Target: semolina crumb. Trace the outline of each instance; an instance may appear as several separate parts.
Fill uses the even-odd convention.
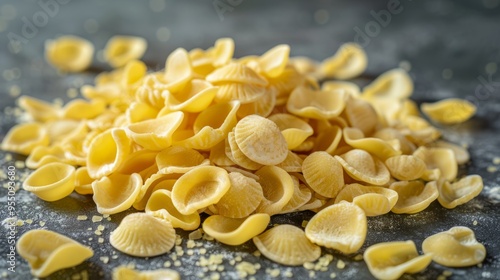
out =
[[[288,269],[284,271],[283,274],[284,277],[291,278],[293,277],[293,272],[289,269]]]
[[[487,167],[487,170],[489,173],[493,173],[497,171],[499,169],[495,166],[491,166],[491,165]]]
[[[303,220],[301,225],[304,229],[306,227],[309,221],[305,220]]]
[[[19,218],[16,222],[16,226],[23,226],[24,225],[24,221],[20,219]]]
[[[20,169],[25,168],[25,163],[24,161],[17,160],[14,164],[16,168]]]
[[[104,225],[100,225],[96,228],[101,231],[105,229],[105,226]]]
[[[109,257],[105,256],[103,256],[99,258],[104,264],[107,264],[109,261]]]
[[[244,272],[248,275],[253,275],[255,274],[257,270],[255,266],[251,263],[244,261],[242,261],[242,262],[236,265],[236,270],[240,272]]]
[[[195,242],[192,240],[188,240],[186,245],[188,249],[194,248],[195,246]]]
[[[345,264],[342,260],[338,260],[337,263],[336,267],[339,269],[344,269],[346,265]]]
[[[444,270],[442,274],[444,276],[448,277],[452,275],[454,273],[452,271],[448,270]]]
[[[499,165],[500,165],[500,157],[494,157],[492,162],[494,163],[492,164]]]
[[[75,88],[69,88],[66,93],[66,95],[70,98],[76,98],[78,95],[78,90]]]
[[[181,266],[181,261],[180,260],[176,260],[175,262],[174,260],[174,266],[178,267]]]
[[[169,261],[165,261],[163,265],[163,266],[168,268],[171,267],[171,262]]]
[[[199,250],[200,254],[206,254],[207,251],[206,248],[202,248]]]
[[[111,258],[113,259],[117,259],[118,257],[118,255],[112,255]]]
[[[359,254],[355,256],[354,259],[355,261],[359,261],[363,260],[363,255],[361,254]]]
[[[44,221],[40,221],[39,224],[41,227],[45,226],[46,222]]]
[[[33,220],[31,219],[27,219],[24,221],[28,224],[32,224],[33,222]]]
[[[315,271],[309,271],[309,278],[315,278],[316,274]]]
[[[202,238],[203,236],[203,235],[200,229],[196,230],[190,233],[188,237],[191,240],[198,240]]]
[[[102,216],[98,216],[94,215],[92,218],[92,222],[97,223],[95,222],[100,222],[104,219],[103,218]]]
[[[336,276],[337,276],[335,272],[331,272],[333,273],[330,273],[329,277],[332,279],[336,278]]]
[[[258,250],[257,250],[253,252],[253,255],[256,257],[260,257],[261,256],[261,252]]]
[[[210,275],[210,280],[219,280],[220,278],[220,274],[217,272],[215,272]]]
[[[194,254],[194,251],[192,249],[188,249],[186,252],[186,254],[190,256]]]
[[[86,220],[89,218],[85,215],[78,215],[77,218],[77,220],[81,221]]]
[[[310,262],[305,262],[303,265],[303,267],[309,270],[315,269],[314,268],[314,264]]]
[[[104,238],[100,238],[102,237],[98,238],[98,243],[102,243],[100,244],[104,243]]]
[[[10,96],[15,98],[16,97],[20,96],[21,92],[21,88],[17,85],[12,85],[9,90],[9,94]]]
[[[475,227],[478,223],[478,221],[476,220],[475,221],[474,219],[473,224]]]

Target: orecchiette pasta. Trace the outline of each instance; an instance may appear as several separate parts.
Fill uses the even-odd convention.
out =
[[[219,215],[212,215],[203,222],[203,230],[208,234],[220,242],[229,245],[240,245],[251,239],[264,231],[267,227],[270,221],[270,215],[263,213],[257,213],[244,218],[230,218]]]
[[[53,162],[55,163],[50,163],[41,167],[29,175],[27,179],[23,183],[23,187],[24,189],[33,193],[40,198],[47,201],[55,201],[63,198],[72,193],[75,188],[75,167],[64,163]]]
[[[94,52],[94,47],[91,42],[82,38],[74,36],[63,36],[53,40],[48,40],[45,44],[45,55],[48,62],[55,67],[64,71],[73,72],[79,72],[84,70],[91,64]]]
[[[108,63],[112,66],[117,68],[123,66],[128,62],[132,60],[141,58],[146,50],[147,46],[147,41],[143,38],[132,36],[112,36],[107,43],[104,50],[104,57]]]
[[[454,98],[450,98],[448,99],[442,100],[432,104],[428,103],[423,103],[421,106],[421,110],[430,118],[434,121],[445,124],[452,124],[461,123],[467,120],[473,116],[476,110],[476,106],[468,101],[462,99]]]

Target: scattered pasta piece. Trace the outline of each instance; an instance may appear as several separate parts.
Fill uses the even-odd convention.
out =
[[[121,67],[128,63],[130,61],[136,59],[140,59],[146,50],[147,46],[147,41],[141,37],[129,36],[114,36],[109,39],[105,47],[104,52],[104,57],[107,62],[112,66],[116,68]]]
[[[1,144],[1,149],[19,153],[25,155],[29,155],[35,147],[40,146],[49,146],[49,136],[46,128],[39,123],[26,123],[24,124],[18,124],[9,130],[9,131],[3,140]]]
[[[421,110],[430,118],[434,121],[439,123],[448,124],[455,124],[464,122],[471,118],[474,114],[476,110],[476,106],[468,101],[462,99],[454,98],[449,98],[433,103],[423,103],[421,106]]]
[[[149,280],[181,280],[179,273],[177,271],[170,269],[162,269],[139,271],[123,265],[113,269],[112,280],[130,280],[134,279]]]
[[[329,154],[325,152],[314,152],[305,158],[302,167],[304,177],[309,186],[317,193],[325,197],[331,198],[335,198],[344,185],[343,169],[339,161]]]
[[[257,213],[244,218],[230,218],[218,215],[212,215],[203,222],[203,231],[222,243],[235,246],[240,245],[251,239],[265,230],[270,222],[270,215],[263,213]]]
[[[367,248],[363,256],[364,259],[372,275],[378,279],[398,279],[405,273],[416,273],[422,271],[429,265],[432,260],[432,254],[426,254],[419,256],[414,241],[394,241],[392,242],[378,243]]]
[[[91,248],[83,245],[72,239],[58,233],[48,230],[38,229],[28,231],[19,238],[16,245],[18,254],[29,262],[31,270],[31,274],[36,277],[45,277],[56,271],[78,265],[87,259],[93,256],[93,252]]]
[[[469,175],[465,177],[454,183],[451,183],[447,181],[441,184],[438,184],[438,190],[439,194],[438,199],[439,202],[443,207],[451,209],[463,204],[471,200],[475,197],[479,195],[483,188],[483,183],[482,178],[478,175]]]
[[[53,66],[58,69],[69,72],[79,72],[84,70],[91,64],[94,52],[94,47],[91,42],[82,38],[75,36],[63,36],[53,40],[48,40],[45,44],[45,56],[48,62]]]
[[[181,228],[184,230],[194,230],[198,228],[200,224],[200,217],[197,211],[193,213],[188,215],[184,215],[179,212],[175,207],[172,202],[171,196],[171,192],[167,190],[163,189],[155,190],[149,198],[145,210],[145,212],[155,217],[159,218],[164,219],[170,222],[174,228]]]
[[[125,211],[130,208],[138,196],[142,183],[142,179],[139,174],[136,173],[129,175],[114,173],[113,175],[107,176],[95,181],[92,183],[93,199],[97,207],[97,211],[102,214],[114,214]]]
[[[471,229],[461,226],[451,228],[447,231],[437,233],[426,238],[422,244],[422,248],[425,254],[432,254],[432,259],[439,264],[450,267],[462,267],[475,265],[481,263],[486,256],[486,250],[484,246],[476,240],[474,233]]]
[[[390,188],[398,193],[398,201],[391,210],[395,213],[404,213],[411,214],[416,213],[422,211],[430,205],[433,201],[437,199],[439,195],[436,181],[429,182],[425,184],[421,181],[402,181],[398,182],[395,182],[390,185]]]
[[[23,187],[24,189],[33,193],[40,198],[46,201],[54,201],[62,199],[72,193],[75,188],[75,167],[67,164],[54,162],[43,166],[32,173],[28,177],[23,183]]]

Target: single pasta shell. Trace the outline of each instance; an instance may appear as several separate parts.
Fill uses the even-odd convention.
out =
[[[291,177],[287,172],[280,168],[275,166],[265,166],[254,173],[259,177],[258,183],[259,182],[262,188],[264,197],[256,211],[260,213],[265,213],[272,215],[279,213],[292,198],[294,189],[294,183]]]
[[[222,166],[220,167],[236,165],[235,164],[225,153],[226,148],[226,144],[225,141],[220,142],[210,149],[210,153],[209,158],[210,162],[217,166]]]
[[[324,151],[330,154],[334,154],[337,148],[341,142],[343,134],[342,132],[342,128],[336,125],[332,125],[334,126],[329,126],[322,130],[318,133],[314,143],[313,151]]]
[[[401,154],[401,152],[395,149],[386,141],[382,140],[378,138],[370,137],[365,137],[362,131],[356,128],[347,127],[343,129],[343,134],[345,142],[352,147],[356,149],[361,149],[366,151],[374,155],[383,160]]]
[[[28,96],[21,96],[17,101],[19,107],[29,114],[30,117],[35,121],[45,122],[59,118],[60,114],[60,106],[52,103],[47,102],[43,100]]]
[[[303,230],[295,226],[283,224],[283,225],[276,226],[260,235],[253,238],[253,242],[260,252],[269,259],[280,264],[292,266],[302,265],[307,262],[313,262],[319,258],[321,254],[321,248],[310,242],[306,237]]]
[[[324,77],[345,80],[353,78],[359,75],[366,69],[367,63],[367,58],[366,54],[362,48],[358,45],[353,43],[347,43],[342,45],[336,53],[336,54],[331,57],[326,59],[321,63],[320,68],[320,72]]]
[[[475,114],[476,110],[476,106],[470,102],[466,100],[457,98],[449,98],[433,103],[422,103],[421,108],[422,112],[426,115],[433,121],[444,124],[456,124],[464,122],[471,118]]]
[[[162,78],[165,82],[165,89],[167,89],[171,92],[176,92],[181,90],[193,77],[193,71],[191,62],[188,54],[186,50],[182,48],[178,48],[168,55],[165,65],[165,72],[161,74],[163,74]]]
[[[367,221],[366,216],[363,210],[354,204],[346,202],[340,202],[340,203],[329,206],[318,212],[308,223],[305,229],[305,233],[308,239],[317,244],[325,247],[335,249],[343,253],[348,254],[353,253],[359,250],[365,241],[367,229]]]
[[[135,202],[134,201],[133,207],[138,210],[144,210],[148,200],[153,192],[159,189],[165,189],[171,192],[176,181],[182,174],[178,173],[170,174],[163,174],[158,172],[152,175],[146,179],[144,183],[141,187],[138,195]]]
[[[25,162],[27,167],[32,169],[36,169],[40,167],[49,163],[54,162],[69,163],[69,160],[66,159],[65,152],[61,145],[51,146],[36,146],[27,158]]]
[[[125,160],[130,153],[132,148],[132,141],[127,136],[124,130],[115,128],[104,132],[92,139],[89,146],[86,164],[89,174],[92,178],[97,179],[110,174],[117,170]]]
[[[243,64],[237,63],[230,63],[214,71],[206,77],[206,80],[216,85],[227,83],[235,83],[250,84],[260,86],[266,86],[268,82],[261,76],[249,67]]]
[[[350,96],[346,104],[345,111],[345,115],[351,127],[357,128],[361,130],[364,135],[370,135],[375,129],[378,123],[379,118],[376,111],[370,103],[364,100]]]
[[[451,183],[447,181],[441,184],[438,184],[438,189],[439,195],[437,199],[442,206],[446,208],[451,209],[466,203],[474,198],[480,194],[483,188],[483,181],[480,175],[469,175],[462,178],[458,181],[454,183]]]
[[[293,65],[289,64],[285,68],[279,76],[275,77],[266,77],[269,83],[268,87],[277,90],[277,104],[281,105],[285,104],[289,96],[293,89],[303,83],[305,78],[301,75]]]
[[[198,228],[200,224],[200,217],[197,211],[193,213],[188,215],[184,215],[179,212],[175,207],[172,202],[171,196],[171,192],[165,189],[159,189],[154,191],[148,200],[145,208],[145,212],[157,218],[163,219],[169,221],[174,228],[180,228],[184,230],[194,230]]]
[[[97,207],[98,212],[102,214],[115,214],[129,209],[135,201],[140,191],[142,184],[142,179],[139,174],[135,173],[131,175],[126,175],[115,173],[107,177],[104,177],[92,183],[93,195],[93,199]]]
[[[422,249],[424,253],[432,255],[432,260],[441,265],[449,267],[465,267],[480,264],[486,258],[486,250],[483,244],[479,243],[476,239],[473,231],[469,228],[461,226],[451,228],[447,231],[440,232],[430,236],[425,239],[422,244]]]
[[[238,172],[232,172],[228,175],[230,180],[231,186],[227,192],[222,197],[217,204],[214,205],[217,210],[218,214],[230,218],[243,218],[248,216],[257,209],[263,198],[263,193],[261,185],[254,179]]]
[[[147,72],[147,67],[145,63],[139,60],[132,60],[128,62],[127,63],[123,69],[123,74],[121,82],[122,85],[126,86],[130,86],[142,81],[142,79],[146,76]]]
[[[432,254],[426,254],[419,256],[415,245],[413,241],[409,240],[410,241],[397,241],[380,243],[373,245],[366,249],[363,257],[372,275],[379,279],[397,280],[405,273],[415,273],[425,270],[432,260]]]
[[[80,194],[84,195],[89,194],[93,194],[92,185],[92,184],[95,180],[89,176],[88,172],[87,167],[82,166],[82,167],[77,168],[75,172],[75,191]]]
[[[26,231],[19,239],[16,244],[16,248],[19,255],[26,260],[30,266],[32,275],[36,277],[45,277],[56,271],[66,268],[77,266],[87,259],[92,257],[94,253],[91,248],[63,235],[52,231],[40,229]]]
[[[175,183],[172,190],[172,201],[177,210],[184,215],[192,214],[198,210],[218,202],[230,188],[230,180],[227,171],[221,168],[213,166],[200,166],[189,171],[180,177]]]
[[[386,160],[385,164],[392,176],[401,181],[406,181],[415,180],[422,177],[426,169],[426,163],[419,158],[412,155],[396,155],[398,156],[391,157]]]
[[[234,132],[230,132],[227,137],[225,141],[226,142],[225,149],[226,156],[232,161],[238,165],[246,169],[251,170],[256,170],[263,166],[259,163],[255,162],[246,156],[241,150],[236,143],[234,135]]]
[[[299,56],[297,57],[292,57],[290,58],[290,62],[297,70],[300,74],[309,74],[317,72],[317,71],[319,67],[319,63],[316,61],[304,56]]]
[[[217,40],[216,41],[213,48],[210,53],[210,55],[212,58],[212,62],[213,66],[218,67],[228,64],[231,60],[234,53],[234,42],[232,38],[221,38]]]
[[[251,115],[242,119],[236,124],[234,132],[235,141],[243,153],[250,159],[258,163],[265,165],[274,165],[284,161],[288,153],[287,143],[276,124],[268,119],[255,115]]]
[[[241,102],[241,104],[245,104],[254,102],[258,100],[267,93],[267,89],[263,86],[255,85],[254,84],[238,83],[230,82],[232,83],[226,83],[218,86],[218,90],[215,97],[215,101],[218,103],[228,102],[230,101],[237,100]]]
[[[269,116],[272,112],[276,104],[276,90],[272,89],[267,89],[264,95],[259,98],[253,102],[244,104],[241,105],[239,111],[238,109],[237,115],[239,118],[243,118],[247,116],[255,114],[260,116],[265,117]]]
[[[347,92],[351,97],[359,97],[360,95],[360,89],[358,85],[352,82],[342,81],[326,81],[322,83],[321,88],[322,90],[327,91],[332,91],[343,90]]]
[[[316,119],[329,119],[338,116],[344,110],[347,94],[344,90],[332,91],[325,91],[310,89],[303,86],[299,86],[293,90],[287,102],[287,110],[292,113],[299,116]]]
[[[194,168],[200,166],[209,165],[209,159],[207,159],[201,154],[196,150],[180,146],[172,146],[165,149],[156,155],[156,163],[158,167],[160,173],[164,174],[175,173],[185,173]]]
[[[118,68],[125,65],[130,61],[141,58],[145,52],[147,47],[147,42],[144,38],[133,36],[114,36],[109,39],[104,49],[104,58],[112,67]]]
[[[80,37],[74,36],[62,36],[54,40],[49,40],[45,42],[45,58],[51,65],[58,69],[69,72],[79,72],[85,70],[92,62],[94,51],[94,47],[91,42]]]
[[[419,158],[424,161],[428,169],[436,169],[436,168],[440,170],[441,177],[449,181],[455,180],[458,172],[458,165],[453,152],[451,149],[443,148],[427,148],[421,145],[413,154],[414,156]]]
[[[288,145],[288,149],[291,150],[297,147],[302,143],[310,136],[314,133],[313,129],[308,123],[301,119],[290,114],[282,113],[271,115],[268,119],[274,122],[278,126],[286,140]]]
[[[447,148],[453,151],[454,154],[458,164],[464,164],[470,161],[470,155],[466,148],[462,146],[449,142],[443,140],[439,140],[428,144],[427,146],[430,147]]]
[[[409,98],[413,92],[413,82],[406,71],[399,68],[397,68],[386,72],[381,75],[371,83],[364,88],[363,87],[362,97],[370,101],[374,99],[397,100],[403,100]]]
[[[259,214],[254,214],[245,218],[230,218],[219,215],[213,215],[207,218],[203,223],[203,231],[222,243],[235,246],[240,245],[246,242],[264,231],[267,227],[270,221],[270,215],[263,213],[257,213]]]
[[[375,185],[383,185],[390,181],[390,173],[382,162],[365,151],[360,149],[354,149],[345,153],[340,156],[334,156],[340,163],[343,167],[346,172],[354,179]]]
[[[325,197],[331,198],[335,198],[344,185],[343,171],[342,166],[335,158],[326,152],[314,152],[305,158],[302,165],[302,171],[307,184],[317,193]]]
[[[29,175],[23,183],[23,187],[24,189],[33,193],[38,197],[46,201],[54,201],[59,200],[71,194],[75,188],[75,168],[71,165],[63,163],[53,162],[39,168]]]
[[[373,135],[373,137],[382,139],[383,140],[387,141],[398,140],[400,147],[399,151],[403,152],[401,153],[406,155],[411,154],[416,150],[416,146],[410,141],[399,131],[395,129],[391,128],[382,128],[384,129],[377,130]]]
[[[126,280],[130,279],[153,280],[180,280],[180,276],[178,272],[174,270],[170,269],[163,269],[149,270],[139,271],[135,270],[123,265],[113,268],[113,275],[112,273],[113,280]]]
[[[281,214],[294,212],[298,211],[298,209],[302,207],[311,200],[312,194],[312,192],[310,188],[305,185],[300,183],[298,178],[294,176],[292,176],[292,178],[294,182],[294,190],[293,195],[289,202],[285,205],[280,213]]]
[[[132,256],[143,257],[151,257],[164,254],[170,251],[175,244],[175,240],[176,236],[175,231],[170,222],[157,218],[145,213],[135,213],[127,215],[120,224],[110,235],[110,244],[119,251]]]
[[[276,77],[280,76],[287,65],[289,58],[290,46],[285,44],[280,45],[276,46],[269,50],[260,57],[259,56],[258,62],[261,73],[267,77]]]
[[[367,193],[354,197],[352,202],[359,207],[364,211],[366,216],[368,217],[382,215],[388,213],[392,208],[389,199],[385,196],[381,194],[373,193]]]
[[[165,94],[165,104],[167,108],[173,111],[196,112],[200,112],[206,109],[212,102],[218,92],[219,87],[214,87],[209,83],[203,80],[195,79],[186,84],[186,85],[181,91],[175,94],[171,93],[167,91],[168,94]]]
[[[425,184],[421,181],[398,181],[400,182],[395,182],[390,185],[390,188],[398,193],[398,201],[394,207],[392,208],[392,212],[399,214],[404,213],[409,214],[413,214],[422,211],[428,207],[433,201],[437,199],[439,195],[437,186],[435,181],[429,182]]]
[[[302,172],[303,159],[298,155],[292,152],[293,151],[288,151],[288,154],[284,161],[275,166],[279,167],[288,172]]]
[[[375,216],[387,213],[394,207],[398,200],[398,193],[395,191],[385,187],[369,186],[365,186],[355,183],[346,185],[344,187],[339,193],[335,199],[334,203],[338,203],[343,200],[354,203],[364,210],[367,216]]]
[[[27,156],[32,152],[35,147],[40,146],[48,146],[50,141],[49,136],[46,128],[42,124],[38,123],[26,123],[22,124],[18,124],[9,130],[6,135],[1,144],[1,150],[9,151],[22,154]]]

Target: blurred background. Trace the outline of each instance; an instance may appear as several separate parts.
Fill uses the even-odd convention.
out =
[[[187,49],[210,47],[220,37],[232,37],[236,43],[235,57],[253,54],[259,55],[276,45],[285,43],[291,45],[291,56],[307,56],[320,61],[334,54],[340,45],[347,42],[355,42],[361,45],[367,53],[369,62],[366,74],[357,81],[361,86],[385,71],[398,67],[408,70],[415,83],[415,92],[412,98],[418,103],[452,97],[465,98],[478,106],[476,117],[461,126],[443,127],[445,139],[470,146],[472,163],[465,168],[468,174],[479,174],[484,177],[485,189],[477,202],[454,211],[444,211],[437,205],[424,214],[428,219],[426,224],[420,224],[412,217],[398,216],[370,226],[379,230],[370,232],[372,241],[411,239],[418,240],[437,227],[444,230],[456,224],[468,225],[477,219],[481,223],[475,230],[479,240],[484,242],[488,250],[488,256],[483,268],[459,269],[448,279],[494,279],[500,275],[500,242],[497,231],[500,214],[496,207],[500,199],[500,180],[497,173],[487,171],[500,146],[500,72],[497,68],[500,61],[500,0],[428,0],[418,1],[404,0],[316,1],[280,0],[197,0],[193,1],[149,0],[140,1],[124,0],[0,0],[0,139],[16,121],[11,112],[17,96],[28,95],[47,100],[69,101],[68,89],[74,91],[84,84],[91,83],[99,72],[112,69],[99,58],[107,40],[114,35],[132,35],[144,37],[148,42],[148,48],[143,59],[152,70],[163,69],[168,54],[180,46]],[[61,35],[77,35],[89,40],[95,45],[96,55],[91,68],[82,74],[61,75],[44,61],[44,42]],[[344,274],[338,273],[345,278],[370,277],[363,263],[351,263]],[[403,279],[436,279],[444,269],[436,265],[416,277],[406,275]],[[109,274],[109,266],[101,265],[85,268],[96,279]],[[45,204],[37,200],[32,203],[58,211],[62,204]],[[91,216],[95,209],[82,201],[72,205],[77,209],[85,206]],[[22,261],[23,272],[18,278],[29,277],[26,264]],[[147,261],[141,263],[130,257],[141,268],[151,268]],[[53,229],[60,226],[56,219],[46,224]],[[275,268],[279,266],[263,260],[263,266]],[[294,221],[299,225],[302,220],[310,218],[305,214]],[[22,207],[24,218],[34,214]],[[183,270],[184,275],[193,275],[188,266]],[[71,231],[71,223],[62,227]],[[253,244],[245,250],[253,253]],[[99,263],[99,251],[93,263]],[[68,275],[61,273],[55,279]]]

